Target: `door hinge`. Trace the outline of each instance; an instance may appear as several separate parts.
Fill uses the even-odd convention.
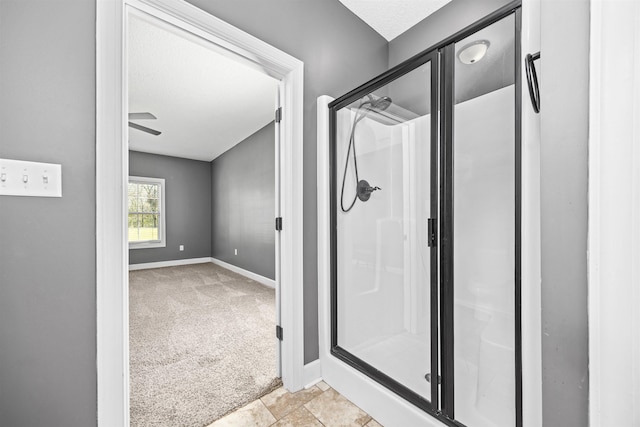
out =
[[[428,220],[428,247],[435,247],[437,244],[437,223],[435,218],[431,218],[429,219]]]
[[[275,121],[276,123],[280,123],[282,119],[282,107],[279,107],[275,112]]]
[[[278,217],[276,218],[275,219],[275,228],[277,231],[281,231],[282,229],[282,217]]]
[[[283,339],[283,329],[281,326],[277,325],[276,326],[276,336],[281,342]]]

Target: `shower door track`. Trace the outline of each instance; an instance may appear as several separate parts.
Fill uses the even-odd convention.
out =
[[[522,134],[520,43],[522,15],[521,0],[517,0],[510,3],[353,90],[329,103],[329,137],[330,239],[329,243],[330,259],[331,354],[389,389],[445,424],[454,427],[466,427],[455,419],[453,369],[454,358],[453,349],[453,210],[453,162],[452,158],[454,89],[453,74],[454,44],[510,15],[515,16],[515,231],[515,269],[514,273],[515,305],[515,427],[522,427],[522,329],[521,302],[521,266]],[[431,91],[431,111],[441,113],[431,115],[431,175],[438,179],[431,179],[431,217],[441,224],[436,229],[438,244],[431,248],[430,294],[431,298],[431,373],[441,373],[431,376],[431,402],[338,345],[337,276],[337,166],[336,161],[337,111],[424,64],[432,62]]]

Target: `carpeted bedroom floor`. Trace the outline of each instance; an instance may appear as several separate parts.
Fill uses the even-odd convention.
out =
[[[281,383],[276,377],[275,333],[275,290],[211,263],[135,271],[130,271],[130,363],[131,427],[172,426],[202,427],[278,387]]]

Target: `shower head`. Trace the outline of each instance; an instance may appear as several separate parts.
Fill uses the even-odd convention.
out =
[[[376,99],[370,94],[367,94],[368,100],[360,104],[360,108],[365,107],[370,111],[378,111],[378,112],[386,110],[390,106],[392,102],[391,98],[387,96],[380,97]]]
[[[376,110],[383,111],[387,109],[392,103],[392,102],[391,98],[387,96],[383,96],[372,102],[371,107],[371,108]]]

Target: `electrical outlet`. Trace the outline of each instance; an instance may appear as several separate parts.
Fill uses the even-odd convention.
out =
[[[179,251],[184,251],[184,245],[180,245],[179,247]]]
[[[238,251],[236,248],[234,251],[236,256],[237,254],[238,256]]]

